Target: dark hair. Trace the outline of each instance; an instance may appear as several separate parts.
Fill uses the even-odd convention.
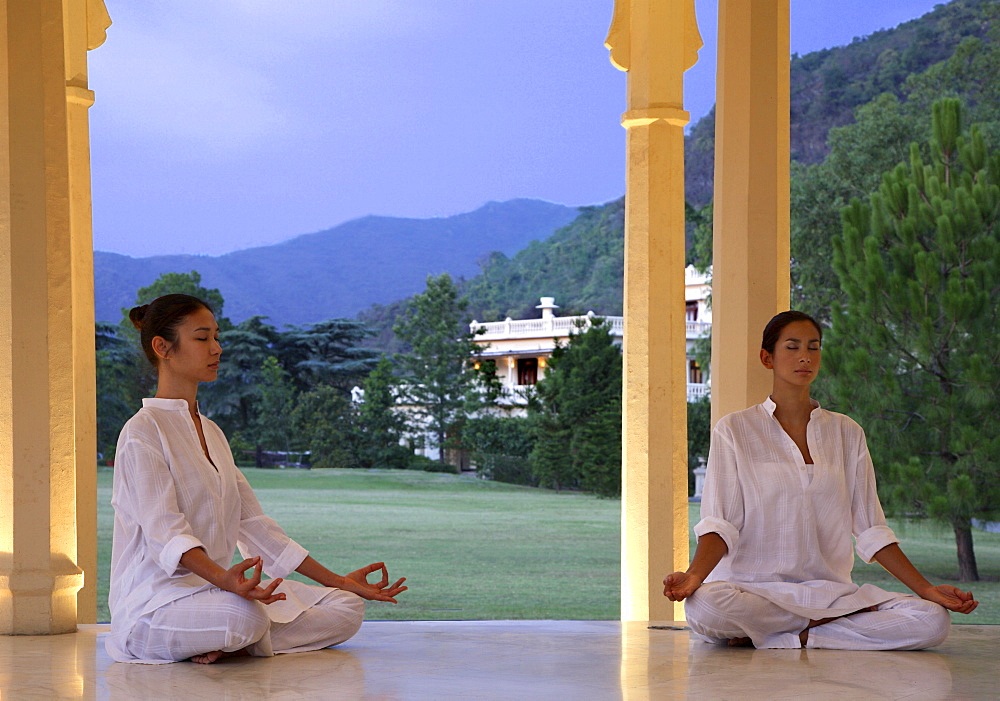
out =
[[[805,321],[810,323],[816,328],[822,341],[822,328],[818,322],[811,316],[801,311],[789,310],[780,313],[774,316],[767,324],[764,329],[762,336],[761,348],[769,353],[773,353],[782,331],[786,326],[794,322]]]
[[[154,367],[158,365],[158,357],[152,348],[152,341],[157,335],[174,345],[177,341],[176,329],[188,315],[203,308],[214,314],[211,306],[202,300],[193,296],[184,294],[169,294],[160,297],[147,304],[132,308],[129,312],[129,319],[140,332],[141,346],[147,358]]]

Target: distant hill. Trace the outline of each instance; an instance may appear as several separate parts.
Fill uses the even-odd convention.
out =
[[[422,291],[428,274],[447,272],[457,278],[474,276],[492,251],[511,256],[535,240],[541,240],[577,217],[578,209],[537,200],[519,199],[501,203],[491,202],[472,212],[443,218],[419,219],[367,216],[318,233],[303,235],[276,245],[247,249],[219,256],[176,255],[135,258],[107,252],[95,251],[95,292],[97,320],[119,322],[122,308],[133,305],[137,289],[150,284],[163,272],[200,272],[204,287],[219,289],[225,300],[224,314],[236,324],[252,315],[266,315],[274,325],[310,323],[337,317],[351,317],[373,304],[386,304]]]
[[[540,313],[535,309],[541,296],[554,296],[561,316],[581,314],[592,311],[600,315],[621,315],[623,302],[624,244],[624,198],[599,206],[582,207],[577,218],[545,240],[535,241],[511,258],[499,253],[492,254],[484,263],[482,274],[459,283],[460,290],[469,302],[467,318],[482,321],[494,321],[506,318],[534,318]],[[406,350],[392,333],[393,324],[404,311],[409,300],[403,299],[388,305],[376,305],[358,315],[376,334],[367,345],[389,352]]]
[[[996,23],[1000,6],[997,0],[954,0],[936,6],[930,13],[895,27],[855,39],[851,44],[792,57],[790,69],[791,115],[791,152],[793,160],[808,164],[821,162],[828,152],[827,135],[831,128],[852,123],[855,108],[888,91],[902,98],[906,79],[951,56],[962,39],[972,37],[986,40]],[[686,199],[695,206],[702,206],[711,200],[714,181],[715,109],[693,125],[685,141],[685,173]]]

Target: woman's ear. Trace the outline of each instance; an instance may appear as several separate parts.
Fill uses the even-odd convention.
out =
[[[171,346],[162,336],[156,336],[151,340],[151,345],[154,352],[160,359],[167,359]]]
[[[773,369],[772,356],[767,350],[762,348],[760,351],[760,359],[765,368],[769,369]]]

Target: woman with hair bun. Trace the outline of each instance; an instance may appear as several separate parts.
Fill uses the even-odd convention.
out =
[[[140,331],[141,347],[158,374],[157,393],[124,425],[117,446],[112,502],[115,513],[109,601],[113,627],[105,643],[110,657],[119,662],[164,663],[186,660],[207,664],[227,656],[250,655],[261,656],[318,649],[341,643],[355,634],[362,623],[365,599],[392,602],[405,588],[402,578],[391,584],[384,563],[374,563],[341,577],[320,564],[263,513],[257,498],[234,462],[226,437],[212,421],[199,414],[196,396],[199,383],[216,380],[222,351],[215,317],[208,304],[192,296],[171,293],[130,311],[129,318]],[[315,580],[319,586],[283,579],[293,571]],[[231,566],[237,547],[245,560]],[[381,573],[380,582],[367,582],[368,574]],[[262,582],[262,571],[273,578]]]
[[[694,529],[699,544],[688,570],[670,574],[664,580],[664,595],[673,601],[685,601],[686,618],[694,634],[705,642],[763,648],[820,648],[866,650],[909,650],[938,646],[948,635],[951,611],[969,614],[978,604],[971,594],[950,585],[932,585],[908,560],[887,524],[876,492],[875,475],[862,428],[847,416],[822,409],[810,396],[809,389],[820,368],[822,329],[812,316],[791,310],[774,316],[763,331],[760,362],[773,373],[773,391],[764,403],[724,416],[713,430],[699,522]],[[858,555],[866,562],[876,561],[918,596],[891,593],[869,584],[852,584],[852,534]]]

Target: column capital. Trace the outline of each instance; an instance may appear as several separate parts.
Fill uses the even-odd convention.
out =
[[[624,113],[621,118],[621,125],[627,129],[639,126],[645,126],[655,122],[662,121],[674,126],[683,127],[690,122],[690,113],[685,110],[675,107],[649,107],[651,108],[630,110]]]

